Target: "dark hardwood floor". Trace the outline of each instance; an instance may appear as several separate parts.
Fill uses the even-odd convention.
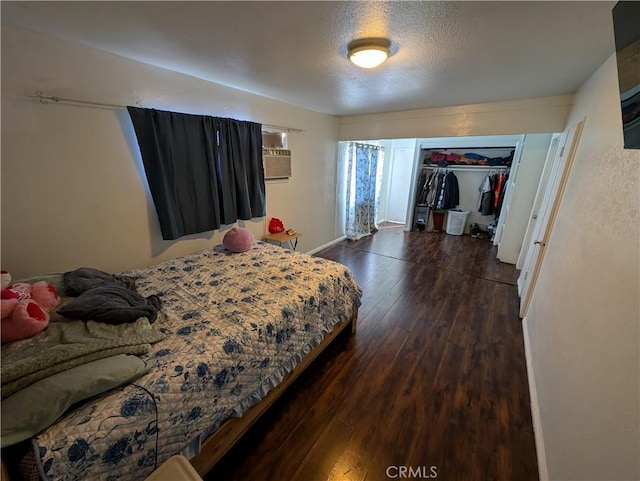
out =
[[[356,336],[345,336],[331,346],[207,476],[206,481],[272,480],[277,481],[425,479],[434,474],[441,480],[538,480],[521,324],[518,313],[515,267],[497,262],[494,249],[488,241],[439,233],[406,233],[400,228],[382,228],[378,233],[356,242],[344,241],[316,254],[349,265],[364,291]]]

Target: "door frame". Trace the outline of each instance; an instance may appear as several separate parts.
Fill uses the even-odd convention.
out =
[[[516,268],[521,270],[524,266],[525,260],[529,254],[529,250],[531,243],[531,239],[539,216],[542,203],[548,185],[549,177],[562,137],[561,133],[552,134],[552,136],[545,162],[536,193],[525,235],[523,239],[521,250],[516,264]],[[521,295],[521,286],[519,283],[519,295]]]
[[[536,227],[529,245],[527,259],[518,281],[518,285],[522,284],[522,294],[520,306],[520,317],[524,318],[527,313],[539,274],[546,250],[571,170],[586,118],[586,116],[576,124],[565,130],[561,144],[549,177],[548,183],[541,206],[540,215]]]

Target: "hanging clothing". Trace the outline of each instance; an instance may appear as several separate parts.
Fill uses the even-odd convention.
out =
[[[483,215],[491,215],[494,210],[494,202],[495,198],[494,187],[492,180],[492,176],[486,175],[481,184],[479,189],[480,193],[477,205],[477,210]]]
[[[495,176],[496,180],[494,190],[495,194],[494,203],[494,207],[497,207],[499,202],[500,202],[500,194],[502,191],[503,184],[504,180],[504,173],[500,173]]]
[[[508,185],[509,173],[505,173],[502,184],[500,190],[496,207],[495,212],[495,218],[498,219],[500,214],[504,199]]]
[[[476,208],[484,216],[493,215],[498,219],[508,184],[509,172],[501,172],[496,174],[489,174],[485,176],[479,188],[480,192]]]
[[[432,180],[431,189],[428,201],[428,205],[432,208],[437,208],[438,198],[439,200],[441,190],[443,185],[444,174],[440,173],[434,173]]]
[[[437,174],[436,181],[437,184],[434,190],[434,195],[430,204],[433,209],[439,209],[437,210],[455,208],[459,203],[459,187],[457,178],[453,172]]]
[[[459,203],[459,184],[457,178],[453,172],[450,172],[445,175],[444,187],[443,190],[442,201],[440,205],[440,209],[452,209],[456,207]]]
[[[418,182],[418,189],[419,193],[418,198],[418,205],[423,205],[427,203],[427,199],[429,192],[429,183],[431,176],[429,176],[427,171],[423,170],[420,174]]]
[[[440,172],[433,172],[425,178],[421,175],[418,182],[418,187],[420,190],[418,196],[418,204],[427,206],[432,209],[446,209],[455,208],[459,203],[459,187],[458,180],[453,172],[444,173]]]
[[[439,209],[443,209],[444,194],[446,187],[447,177],[445,174],[442,178],[441,184],[440,184],[437,198],[436,203],[436,208]]]

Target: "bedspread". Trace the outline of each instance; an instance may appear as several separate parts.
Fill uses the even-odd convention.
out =
[[[220,246],[125,274],[136,276],[136,285],[141,295],[157,294],[162,299],[163,309],[154,326],[166,335],[143,359],[153,365],[151,371],[132,384],[91,400],[66,416],[32,440],[36,456],[44,478],[67,480],[83,479],[142,480],[171,455],[182,453],[190,457],[195,454],[199,443],[230,417],[239,416],[261,399],[339,322],[347,320],[359,307],[361,291],[346,266],[257,241],[250,251],[233,255]]]

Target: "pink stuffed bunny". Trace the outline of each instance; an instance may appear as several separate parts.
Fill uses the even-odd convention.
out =
[[[10,342],[31,337],[45,329],[49,321],[49,312],[59,304],[60,299],[54,287],[45,281],[40,281],[33,284],[23,283],[10,284],[11,278],[5,270],[1,272],[2,289],[0,293],[1,317],[1,324],[0,337],[2,342]]]

